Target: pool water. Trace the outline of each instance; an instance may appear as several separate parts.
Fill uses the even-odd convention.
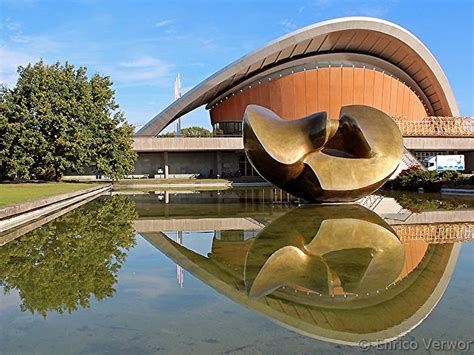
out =
[[[225,191],[137,192],[113,193],[94,200],[15,238],[1,237],[10,241],[0,248],[0,354],[34,353],[45,354],[83,353],[88,354],[119,353],[251,353],[358,353],[362,350],[372,353],[398,353],[406,347],[418,353],[437,353],[432,342],[455,341],[460,350],[472,353],[474,328],[474,292],[472,227],[474,222],[474,201],[469,198],[446,198],[435,195],[399,194],[369,197],[357,205],[309,206],[275,189],[246,189]]]

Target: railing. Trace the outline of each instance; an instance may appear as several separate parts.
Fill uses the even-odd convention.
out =
[[[398,125],[403,136],[408,137],[416,137],[420,136],[433,137],[474,137],[474,118],[470,117],[426,117],[421,120],[413,121],[408,120],[404,117],[392,117]]]
[[[382,195],[378,195],[372,194],[373,195],[369,195],[358,200],[357,203],[370,210],[374,210],[377,206],[383,199],[384,198]]]
[[[466,242],[470,242],[474,241],[473,236],[473,223],[453,224],[443,223],[445,224],[438,224],[432,225],[428,224],[414,225],[400,225],[392,226],[400,239],[403,242],[414,240],[422,240],[428,243],[445,243]]]
[[[411,153],[408,149],[404,148],[404,152],[402,156],[402,161],[408,168],[413,167],[417,167],[423,169],[425,169],[425,166]]]
[[[474,137],[474,117],[445,117],[433,116],[431,117],[427,117],[420,120],[409,120],[405,117],[392,117],[398,125],[403,136],[406,137]],[[241,137],[243,133],[239,132],[232,134],[228,133],[226,134],[215,131],[213,133],[213,137],[219,138],[230,137]],[[162,135],[158,138],[175,138],[177,137]],[[188,138],[183,136],[179,138]]]

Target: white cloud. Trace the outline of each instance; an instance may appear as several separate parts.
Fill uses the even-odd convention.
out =
[[[120,66],[130,68],[138,68],[162,66],[166,65],[167,64],[163,61],[159,59],[148,56],[141,56],[143,57],[136,58],[133,60],[119,63]]]
[[[18,46],[24,46],[30,50],[30,51],[42,53],[43,54],[57,51],[62,48],[62,44],[46,36],[38,36],[26,35],[19,33],[10,36],[10,41],[14,44]]]
[[[280,25],[282,25],[287,31],[291,31],[295,30],[298,26],[294,23],[291,21],[287,19],[283,19],[285,20],[280,21]]]
[[[17,31],[18,30],[22,27],[20,23],[18,22],[10,21],[12,20],[8,19],[5,22],[5,26],[7,30],[13,31]]]
[[[61,49],[62,44],[43,35],[36,35],[32,36],[23,34],[21,29],[22,25],[19,23],[7,20],[3,25],[7,30],[3,39],[0,43],[0,83],[12,88],[16,83],[18,77],[17,70],[18,66],[26,66],[27,64],[36,62],[42,58],[47,59],[51,54],[56,53]]]
[[[386,0],[382,2],[375,0],[349,0],[341,4],[340,1],[332,0],[313,0],[307,4],[311,11],[317,10],[320,11],[338,7],[339,15],[342,16],[361,16],[384,17],[389,13],[397,1],[398,0]]]
[[[4,46],[0,46],[0,83],[1,83],[11,88],[15,85],[19,74],[16,73],[18,66],[25,66],[29,63],[37,61],[39,58],[26,53],[8,48]]]
[[[0,29],[3,35],[0,40],[0,83],[1,83],[11,88],[15,85],[18,77],[17,70],[18,66],[26,66],[27,64],[36,62],[42,58],[47,58],[53,53],[57,53],[62,46],[62,44],[44,35],[27,35],[23,33],[23,25],[19,22],[14,21],[8,17],[3,23],[0,23]]]
[[[137,295],[137,296],[146,298],[150,297],[154,298],[163,294],[168,294],[176,289],[174,282],[169,279],[155,275],[141,275],[134,273],[129,272],[121,275],[120,282],[123,292],[130,293]]]
[[[19,292],[15,289],[14,289],[9,292],[4,294],[2,293],[2,302],[0,302],[0,310],[4,311],[5,310],[9,308],[16,307],[14,308],[18,307],[18,309],[21,302],[21,298],[20,300]]]
[[[166,19],[168,20],[163,20],[156,23],[155,26],[156,27],[158,28],[166,26],[171,24],[174,23],[174,20],[170,19]]]
[[[171,73],[172,65],[160,59],[149,56],[141,56],[128,61],[120,62],[115,65],[111,65],[102,70],[108,75],[110,75],[113,80],[122,86],[145,85],[151,85],[168,86],[172,84]]]
[[[2,3],[5,5],[22,9],[35,7],[38,3],[40,1],[36,0],[2,0]]]
[[[359,11],[358,15],[363,16],[382,18],[388,14],[389,12],[389,8],[388,4],[385,4],[385,6],[379,5],[381,6],[369,5],[364,5],[360,6],[357,10]]]

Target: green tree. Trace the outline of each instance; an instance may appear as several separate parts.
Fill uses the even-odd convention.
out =
[[[176,132],[172,131],[168,132],[167,132],[159,135],[159,137],[169,138],[172,137],[176,137]]]
[[[132,151],[133,135],[133,127],[127,123],[115,100],[110,77],[96,74],[89,79],[85,68],[81,67],[76,70],[73,65],[56,63],[48,66],[41,61],[18,69],[19,77],[15,88],[9,89],[2,87],[0,91],[0,178],[22,180],[32,179],[49,180],[60,180],[66,171],[82,172],[89,169],[98,174],[104,174],[113,178],[118,178],[132,171],[137,154]]]
[[[208,129],[201,127],[196,126],[192,126],[192,127],[183,128],[181,131],[182,136],[187,137],[210,137],[213,135],[212,134]]]
[[[11,242],[0,248],[0,284],[6,294],[14,289],[18,290],[22,303],[21,310],[46,316],[48,312],[55,311],[60,313],[74,311],[79,307],[90,307],[90,299],[93,295],[99,301],[111,296],[115,293],[114,285],[117,281],[117,274],[127,257],[127,252],[135,243],[135,232],[131,222],[137,218],[134,202],[128,196],[116,195],[97,200],[70,212],[43,226]]]
[[[181,136],[184,137],[211,137],[212,133],[207,129],[203,127],[195,126],[191,126],[193,127],[189,127],[181,129]],[[172,132],[168,132],[161,135],[159,136],[162,137],[176,137],[176,134],[173,130]]]

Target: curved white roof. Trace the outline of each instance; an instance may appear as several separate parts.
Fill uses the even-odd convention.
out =
[[[248,54],[222,69],[200,83],[157,115],[137,132],[137,136],[155,136],[173,121],[188,112],[211,101],[237,84],[273,66],[299,58],[321,54],[340,53],[358,53],[380,58],[402,70],[417,84],[433,109],[433,114],[439,116],[459,116],[459,112],[449,83],[442,69],[432,54],[421,41],[408,31],[397,25],[384,20],[366,17],[346,17],[322,22],[308,26],[284,36],[253,52]]]

